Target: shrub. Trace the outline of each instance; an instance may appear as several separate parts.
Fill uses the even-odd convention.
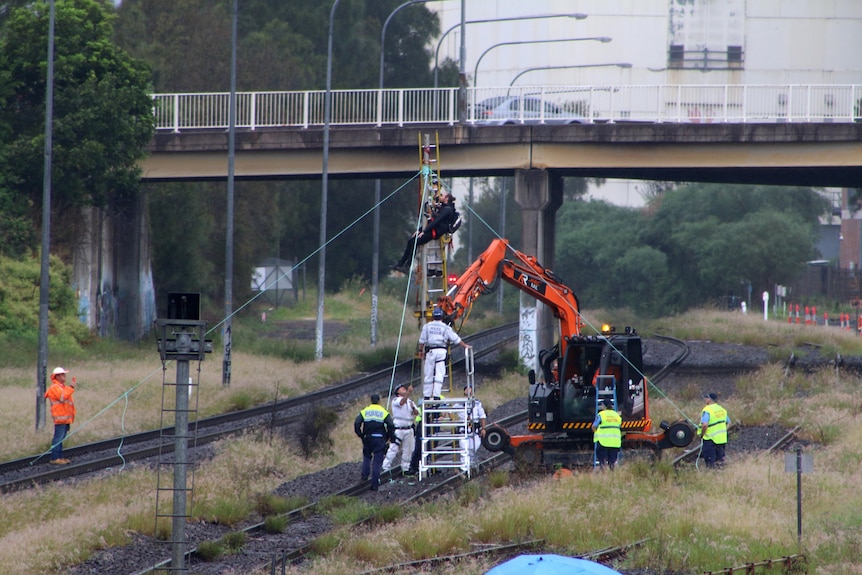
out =
[[[221,558],[224,553],[224,548],[220,542],[205,540],[198,544],[195,554],[200,560],[207,562],[215,561]]]
[[[338,421],[337,413],[332,409],[315,403],[313,406],[306,410],[306,417],[304,417],[300,427],[298,440],[303,454],[307,459],[315,453],[332,447],[333,441],[331,434]]]

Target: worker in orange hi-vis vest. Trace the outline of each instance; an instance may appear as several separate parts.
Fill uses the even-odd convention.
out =
[[[73,377],[70,384],[66,384],[67,370],[61,367],[57,367],[52,371],[51,384],[44,396],[49,400],[51,412],[54,423],[54,433],[51,450],[52,457],[49,463],[55,465],[64,465],[69,464],[70,460],[62,457],[63,442],[75,417],[75,408],[73,396],[77,383],[76,378]]]

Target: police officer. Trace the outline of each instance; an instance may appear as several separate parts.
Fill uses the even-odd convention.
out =
[[[725,448],[727,441],[727,430],[730,420],[725,409],[717,403],[717,393],[707,393],[702,397],[706,400],[706,404],[702,411],[701,418],[701,427],[698,432],[703,439],[701,455],[705,461],[708,468],[724,466]]]
[[[361,410],[354,422],[354,432],[363,441],[363,459],[361,477],[363,481],[368,480],[370,475],[372,492],[378,490],[380,475],[387,446],[387,439],[392,442],[397,441],[394,431],[394,425],[392,417],[386,409],[380,405],[380,395],[375,393],[370,396],[371,404]]]
[[[398,441],[390,444],[382,469],[384,471],[391,469],[400,450],[401,452],[401,469],[404,476],[410,475],[410,462],[414,448],[414,421],[419,412],[417,407],[409,396],[413,388],[402,384],[395,389],[395,395],[392,399],[390,406],[395,428],[394,432]]]
[[[445,363],[449,344],[455,344],[460,345],[466,349],[470,348],[451,327],[442,321],[443,311],[439,306],[435,306],[432,312],[432,321],[425,324],[422,329],[419,340],[420,349],[420,356],[425,362],[424,367],[423,398],[428,399],[439,399],[442,391],[442,385],[445,374]]]
[[[621,447],[621,417],[616,411],[612,409],[613,405],[610,400],[606,399],[601,402],[601,407],[592,425],[597,463],[602,468],[606,463],[610,469],[614,469]]]

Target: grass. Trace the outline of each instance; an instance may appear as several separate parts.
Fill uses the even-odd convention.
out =
[[[469,551],[477,544],[496,544],[546,538],[548,550],[572,554],[651,537],[646,546],[630,553],[623,567],[692,572],[716,569],[803,551],[809,556],[809,571],[826,575],[860,574],[862,549],[862,420],[858,419],[860,379],[831,371],[786,377],[780,367],[768,366],[739,383],[737,393],[723,402],[735,422],[799,426],[815,459],[815,473],[804,475],[804,535],[802,549],[796,548],[795,476],[784,472],[782,454],[738,457],[718,476],[693,469],[675,471],[666,464],[623,463],[612,477],[580,473],[558,479],[542,478],[528,484],[501,472],[491,475],[488,488],[473,487],[402,517],[390,509],[382,510],[372,525],[358,530],[338,529],[314,543],[320,554],[311,569],[319,574],[357,572],[402,561]],[[97,480],[77,482],[74,486],[53,485],[5,495],[0,524],[0,573],[61,572],[100,549],[123,544],[136,532],[167,537],[166,525],[156,526],[153,514],[155,478],[147,469],[116,469]],[[301,504],[265,498],[281,483],[321,468],[360,458],[350,422],[344,420],[332,431],[332,446],[305,459],[291,439],[257,432],[215,444],[216,457],[197,468],[194,498],[195,519],[238,524],[257,513],[267,516]],[[104,348],[99,356],[65,365],[79,378],[78,415],[70,445],[156,426],[161,398],[161,366],[153,349],[124,347],[114,360]],[[201,363],[199,405],[201,415],[232,408],[240,395],[265,400],[302,393],[356,368],[349,349],[368,348],[367,319],[343,332],[345,357],[332,355],[317,363],[262,355],[235,343],[232,386],[222,389],[220,361]],[[683,338],[769,343],[786,350],[813,342],[846,355],[862,355],[859,338],[826,329],[791,325],[735,314],[706,311],[644,324],[640,333],[657,332]],[[13,440],[2,445],[5,459],[47,448],[51,430],[33,433],[32,414],[20,407],[33,405],[32,369],[11,365],[0,371],[5,402],[0,407],[0,430]],[[699,414],[701,386],[694,384],[672,402],[651,394],[653,421]],[[488,409],[525,394],[524,376],[512,370],[477,391]],[[339,321],[352,322],[350,311],[366,314],[365,295],[353,290],[337,305],[327,306]],[[326,501],[325,505],[345,523],[374,516],[374,512],[350,501]],[[493,559],[482,558],[439,567],[435,573],[481,574],[493,565]],[[409,325],[403,345],[412,350],[417,332]],[[386,344],[397,348],[397,335],[385,336]],[[268,322],[290,314],[281,310],[268,316]],[[397,334],[397,327],[383,325],[380,332]],[[107,406],[128,391],[128,401]],[[610,515],[612,522],[595,520]]]

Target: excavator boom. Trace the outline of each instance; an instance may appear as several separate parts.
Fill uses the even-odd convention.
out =
[[[566,338],[580,335],[583,325],[579,309],[579,303],[573,292],[552,272],[540,265],[534,256],[529,256],[511,248],[508,241],[504,239],[494,239],[489,246],[466,270],[449,290],[446,296],[439,303],[452,323],[463,318],[477,298],[496,289],[499,279],[504,280],[549,306],[559,320],[562,344],[561,353],[565,352]],[[506,257],[511,250],[512,260]]]
[[[634,329],[626,328],[625,333],[617,334],[611,328],[592,335],[581,334],[584,326],[577,297],[552,271],[545,268],[533,257],[513,249],[505,239],[495,239],[438,301],[448,323],[464,322],[476,298],[495,290],[500,278],[547,305],[559,320],[559,343],[551,350],[542,350],[538,356],[543,378],[536,382],[535,372],[531,372],[528,402],[528,435],[510,436],[501,426],[491,425],[482,444],[491,451],[518,449],[522,453],[533,453],[528,460],[550,462],[553,452],[568,462],[573,453],[593,450],[592,426],[601,398],[612,398],[614,407],[622,416],[623,447],[645,446],[657,450],[688,445],[694,436],[693,426],[683,421],[661,425],[662,432],[651,432],[646,381],[642,373],[642,342]]]

